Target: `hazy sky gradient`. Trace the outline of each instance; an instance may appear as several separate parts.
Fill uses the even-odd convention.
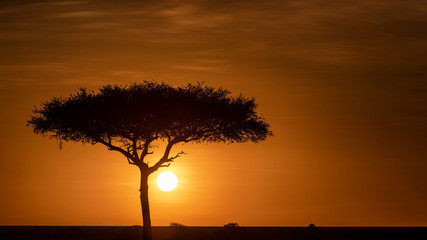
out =
[[[427,62],[427,2],[413,0],[335,1],[242,1],[112,1],[1,1],[0,6],[0,204],[0,224],[63,225],[126,225],[141,224],[137,169],[127,164],[126,159],[99,146],[66,144],[61,152],[55,142],[35,135],[26,123],[34,106],[55,96],[66,96],[83,86],[93,89],[108,83],[124,84],[153,79],[176,85],[199,81],[257,98],[260,113],[271,123],[275,136],[261,144],[209,145],[185,145],[175,149],[189,153],[168,168],[176,174],[180,182],[177,189],[169,193],[159,191],[151,177],[150,194],[153,225],[167,225],[171,222],[180,222],[187,225],[220,225],[232,221],[248,226],[304,226],[310,223],[326,226],[390,226],[427,225]]]

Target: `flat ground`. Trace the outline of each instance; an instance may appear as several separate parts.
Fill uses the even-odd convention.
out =
[[[377,240],[381,239],[388,240],[392,239],[411,240],[423,240],[427,239],[427,227],[311,227],[232,227],[228,228],[222,227],[153,227],[153,240],[232,240],[240,239],[245,240],[258,239],[267,240],[272,239],[295,240],[306,240],[310,239],[323,240],[354,240],[358,239],[362,240]],[[129,227],[121,226],[55,226],[0,226],[0,239],[5,240],[72,240],[134,240],[141,239],[142,232],[142,228],[138,226]]]

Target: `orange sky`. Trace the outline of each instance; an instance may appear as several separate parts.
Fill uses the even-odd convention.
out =
[[[245,226],[305,226],[311,223],[323,226],[427,226],[427,80],[426,59],[427,51],[427,3],[415,0],[331,1],[242,1],[134,1],[10,1],[0,2],[0,225],[127,225],[142,224],[139,201],[138,169],[128,164],[122,156],[97,145],[65,144],[60,151],[56,142],[34,134],[31,128],[25,126],[34,106],[55,96],[66,96],[82,86],[94,89],[108,83],[122,84],[153,79],[176,85],[205,80],[206,85],[226,87],[233,93],[256,97],[260,111],[272,126],[275,136],[260,144],[190,144],[179,146],[175,151],[183,150],[188,153],[165,170],[174,172],[180,181],[176,190],[162,193],[155,185],[155,175],[150,178],[150,200],[153,225],[168,225],[171,221],[193,226],[218,226],[232,221]]]

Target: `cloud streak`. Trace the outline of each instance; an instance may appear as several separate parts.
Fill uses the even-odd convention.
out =
[[[49,63],[45,63],[47,64],[33,64],[13,65],[0,65],[0,71],[12,71],[16,72],[27,71],[38,71],[57,72],[78,72],[80,71],[70,67],[63,64]]]
[[[81,18],[92,17],[96,17],[100,16],[105,15],[105,13],[97,11],[77,11],[73,12],[68,12],[57,14],[51,15],[50,18]]]

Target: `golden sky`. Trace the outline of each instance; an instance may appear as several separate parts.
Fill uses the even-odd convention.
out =
[[[67,96],[82,86],[94,89],[108,83],[124,84],[153,79],[175,85],[200,82],[257,98],[260,112],[272,126],[275,136],[260,144],[190,144],[178,146],[175,151],[183,150],[188,153],[164,170],[175,172],[179,180],[178,187],[172,192],[162,192],[155,185],[155,176],[150,177],[150,200],[153,225],[168,225],[171,221],[193,226],[218,226],[232,221],[245,226],[305,226],[311,223],[324,226],[427,226],[427,63],[427,2],[415,0],[305,1],[295,0],[243,1],[201,0],[179,1],[10,1],[0,1],[0,225],[127,225],[142,224],[139,201],[139,169],[128,164],[125,158],[98,145],[65,144],[61,151],[55,141],[33,134],[31,128],[25,126],[34,106],[55,96]]]

